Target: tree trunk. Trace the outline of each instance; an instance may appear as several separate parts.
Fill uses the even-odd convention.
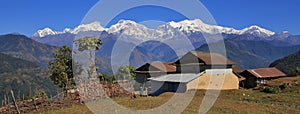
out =
[[[65,96],[68,97],[68,85],[69,81],[68,78],[65,86]]]

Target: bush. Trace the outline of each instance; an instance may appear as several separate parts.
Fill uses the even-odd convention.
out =
[[[287,84],[283,84],[278,87],[282,90],[283,90],[287,88],[288,87]]]
[[[281,84],[283,85],[275,86],[267,87],[262,90],[262,92],[269,93],[278,93],[282,91],[280,90],[283,90],[287,88],[288,88],[287,84]]]
[[[275,86],[271,87],[265,87],[267,88],[263,89],[263,92],[268,93],[277,93],[281,91],[281,88],[278,86]]]
[[[33,95],[32,99],[39,98],[47,98],[47,96],[46,92],[42,90],[38,90],[37,92],[36,90],[34,97]]]

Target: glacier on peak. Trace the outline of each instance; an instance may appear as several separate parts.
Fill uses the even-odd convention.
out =
[[[54,35],[58,33],[56,32],[51,29],[47,27],[48,28],[45,28],[41,30],[39,30],[35,33],[34,34],[33,36],[36,37],[42,37],[50,35]]]
[[[46,28],[42,30],[38,30],[33,36],[34,37],[44,37],[48,35],[64,34],[65,33],[78,34],[79,32],[92,31],[105,31],[111,34],[120,34],[131,37],[135,37],[141,39],[147,39],[151,38],[153,39],[157,38],[170,37],[177,35],[181,32],[186,34],[189,35],[196,32],[211,34],[235,34],[239,35],[246,34],[251,34],[260,37],[268,37],[272,36],[276,33],[260,27],[256,25],[245,28],[241,30],[238,30],[233,28],[225,27],[214,25],[207,24],[202,21],[203,20],[197,19],[193,19],[195,20],[185,20],[177,22],[172,21],[160,26],[156,29],[151,29],[143,25],[130,20],[119,20],[116,24],[112,25],[108,28],[105,28],[101,26],[99,22],[93,22],[89,24],[82,24],[78,26],[73,29],[67,28],[62,32],[60,32],[54,31],[49,28]]]

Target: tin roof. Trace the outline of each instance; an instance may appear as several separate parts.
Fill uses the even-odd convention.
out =
[[[171,74],[163,75],[159,77],[154,78],[150,78],[151,81],[155,81],[166,82],[177,82],[186,83],[191,81],[197,78],[203,74],[203,71],[202,73],[196,74],[190,73],[192,74]]]
[[[285,76],[287,75],[276,68],[274,67],[272,68],[262,68],[254,69],[246,70],[253,75],[258,78],[269,78],[280,77]]]

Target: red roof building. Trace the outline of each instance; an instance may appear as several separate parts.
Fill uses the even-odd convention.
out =
[[[243,85],[247,88],[250,88],[258,86],[256,85],[264,84],[268,81],[273,79],[277,79],[278,78],[287,76],[287,75],[276,68],[260,68],[256,69],[252,69],[246,70],[244,72],[240,73],[241,76],[246,78],[247,79],[243,81]]]

